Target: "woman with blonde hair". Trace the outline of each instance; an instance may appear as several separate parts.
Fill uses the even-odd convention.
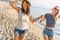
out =
[[[54,32],[53,33],[55,25],[55,24],[57,20],[57,19],[56,15],[57,16],[59,12],[59,8],[60,7],[56,6],[55,7],[51,9],[51,13],[46,13],[46,14],[41,16],[41,18],[40,22],[44,21],[46,18],[46,25],[44,29],[43,34],[44,40],[53,40]]]

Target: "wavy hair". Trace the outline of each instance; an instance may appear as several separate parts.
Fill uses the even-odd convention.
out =
[[[27,15],[31,14],[30,13],[30,6],[31,6],[30,2],[26,1],[28,0],[23,0],[22,3],[22,8],[21,8],[23,13],[25,13]],[[27,9],[26,10],[28,11],[25,12],[25,10],[23,6],[24,2],[28,3],[25,5],[27,5]]]

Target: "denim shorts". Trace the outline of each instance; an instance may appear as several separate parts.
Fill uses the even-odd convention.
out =
[[[53,37],[54,33],[53,30],[48,29],[45,27],[43,32],[43,36],[45,34],[50,37]]]
[[[27,34],[28,33],[28,29],[22,30],[20,30],[16,28],[14,30],[14,34]]]

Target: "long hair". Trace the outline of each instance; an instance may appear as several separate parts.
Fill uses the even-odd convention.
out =
[[[56,12],[55,16],[58,15],[59,11],[59,7],[57,6],[55,6],[54,9],[57,10],[57,14]]]
[[[26,0],[23,0],[22,3],[22,8],[21,8],[23,13],[25,13],[27,15],[31,14],[30,13],[30,8],[31,4]],[[27,9],[26,13],[25,10],[23,6],[24,1],[25,2],[27,3],[26,6],[27,4],[27,8],[26,11]]]
[[[57,12],[55,15],[55,16],[58,15],[59,11],[58,9]]]

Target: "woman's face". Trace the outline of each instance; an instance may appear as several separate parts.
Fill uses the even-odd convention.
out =
[[[24,1],[23,5],[22,5],[25,10],[27,9],[27,3],[25,2]]]
[[[53,7],[52,12],[54,15],[58,12],[56,8],[54,8]]]

